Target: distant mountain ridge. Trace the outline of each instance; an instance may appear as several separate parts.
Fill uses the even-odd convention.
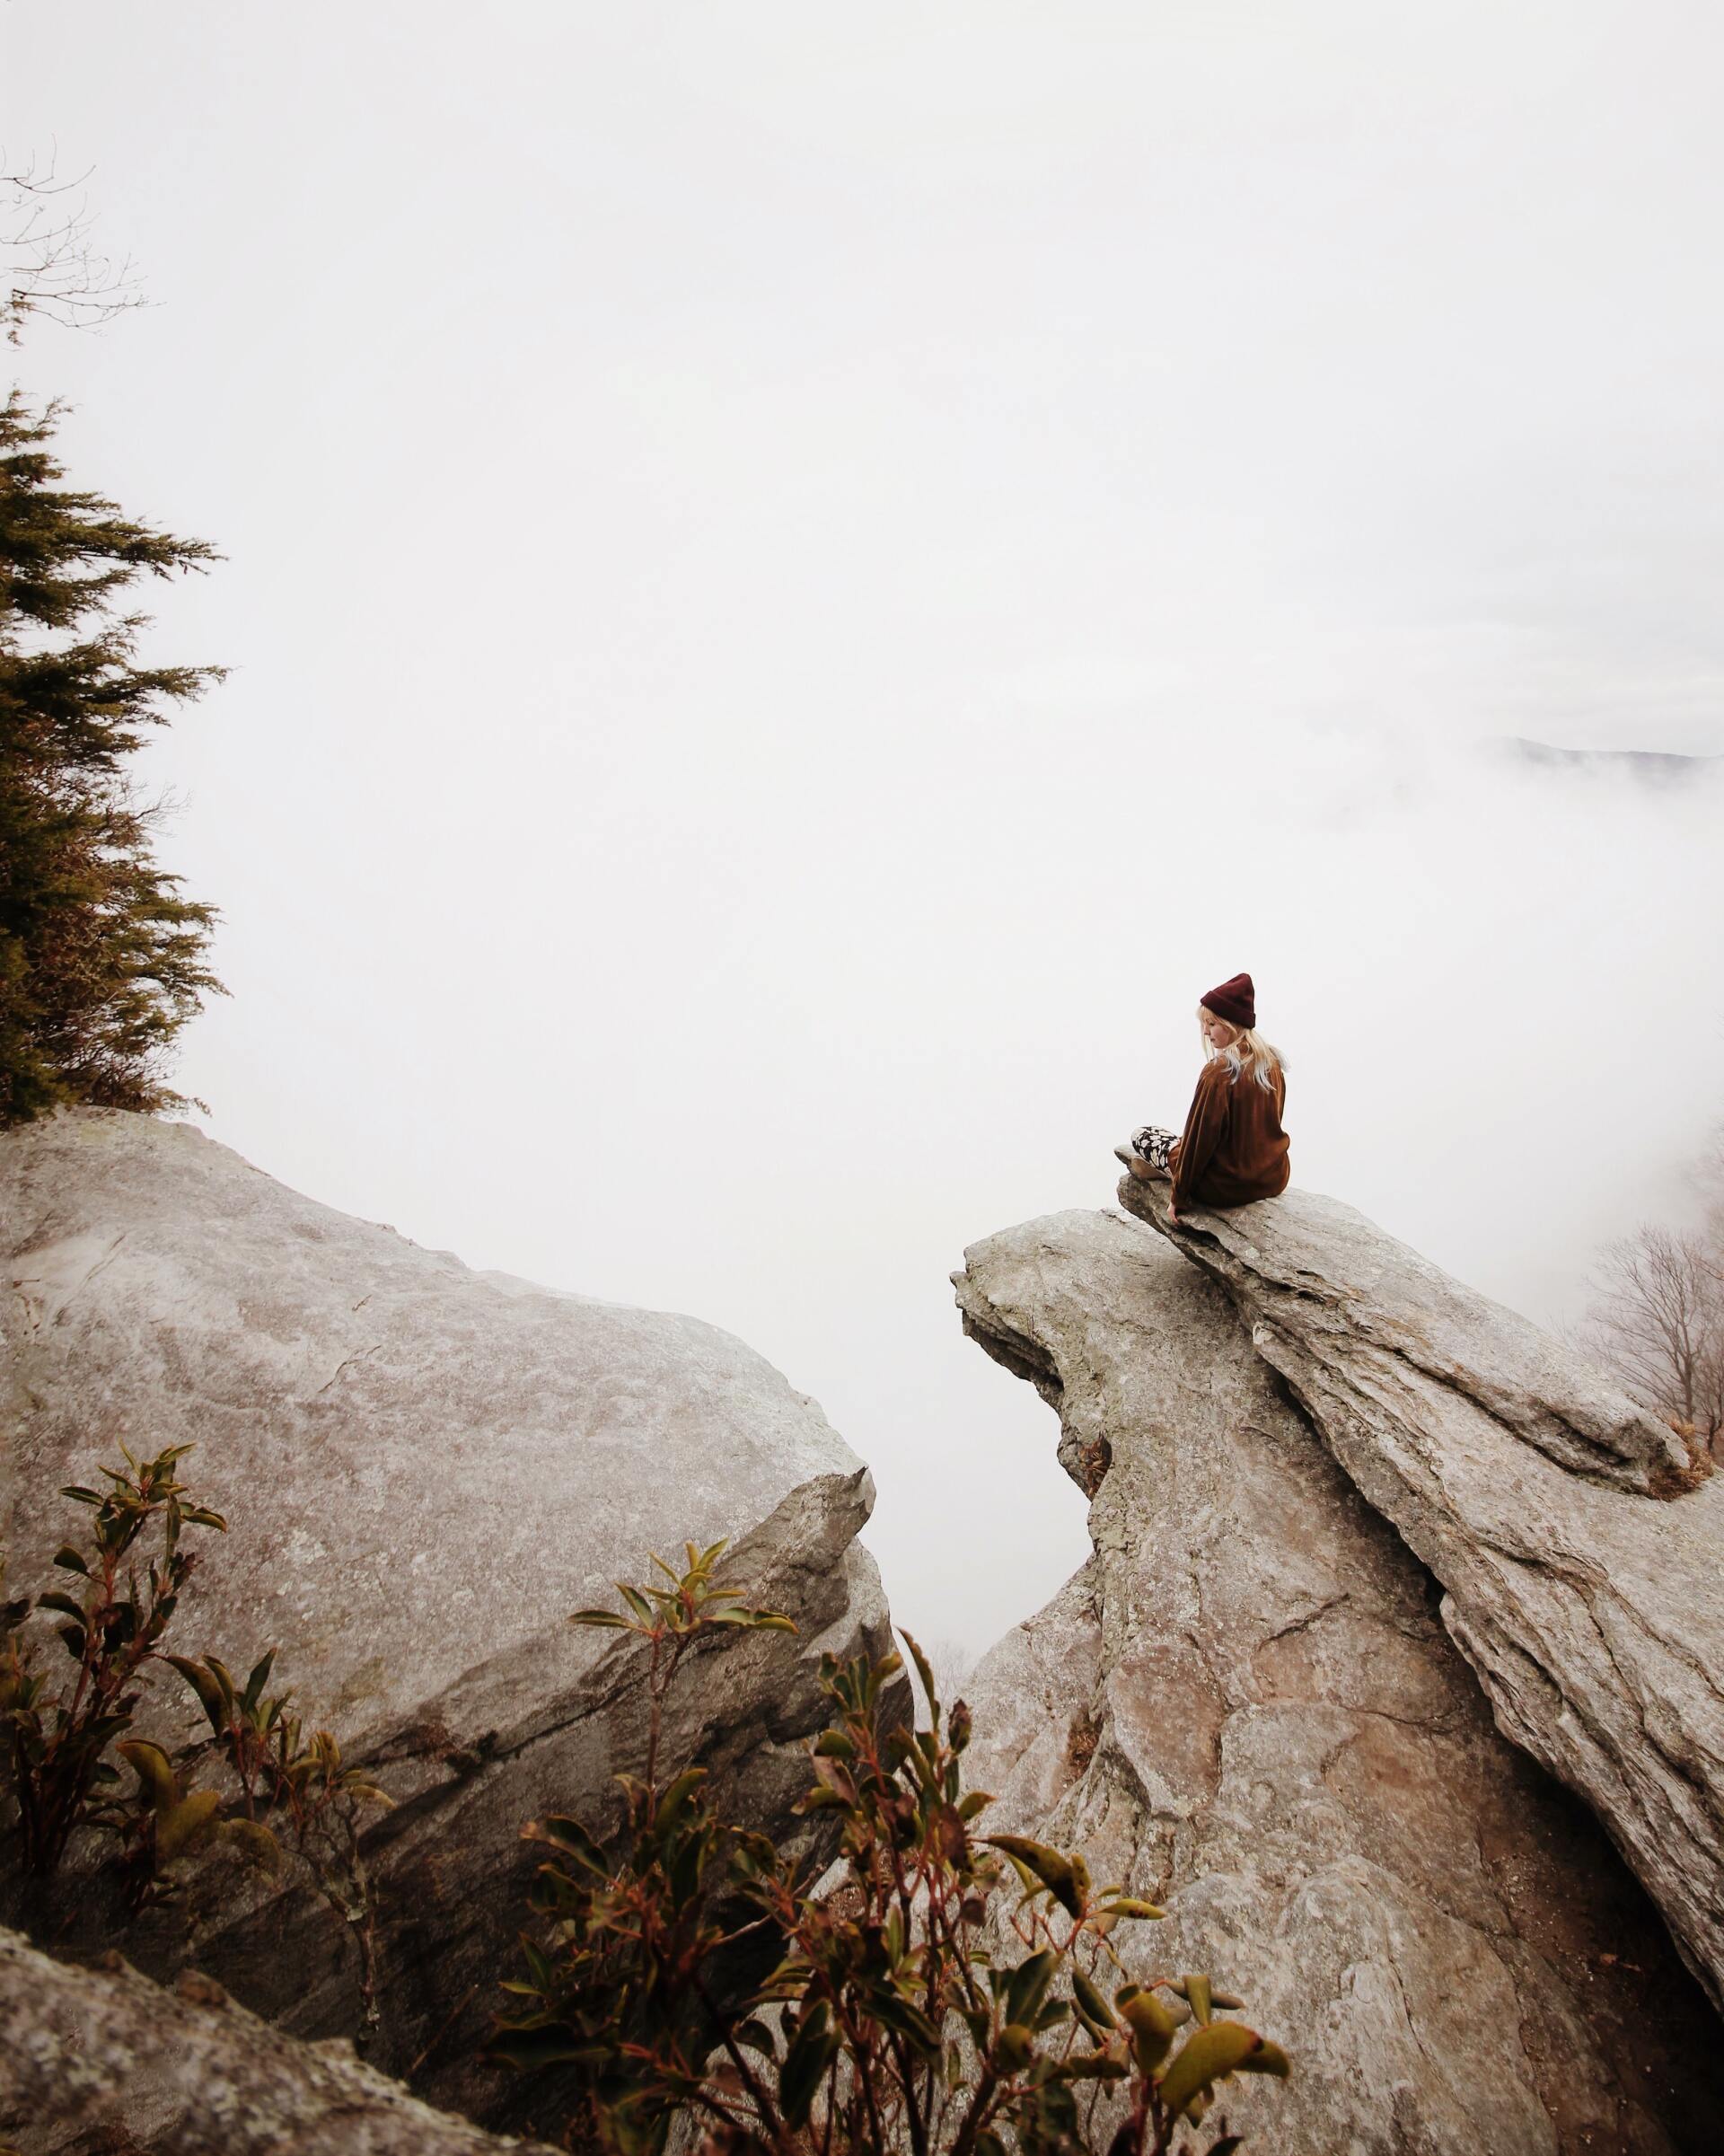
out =
[[[1659,783],[1681,782],[1707,769],[1724,764],[1724,753],[1698,754],[1626,749],[1579,749],[1557,746],[1524,737],[1498,737],[1488,745],[1500,753],[1519,761],[1548,767],[1579,769],[1617,769],[1640,779]]]

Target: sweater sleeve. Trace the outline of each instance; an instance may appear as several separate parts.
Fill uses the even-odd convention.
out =
[[[1226,1066],[1212,1061],[1201,1073],[1174,1159],[1171,1201],[1174,1210],[1183,1210],[1193,1200],[1194,1189],[1218,1148],[1227,1126],[1229,1101]]]

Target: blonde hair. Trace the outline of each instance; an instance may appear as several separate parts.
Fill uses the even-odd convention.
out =
[[[1199,1020],[1207,1058],[1227,1061],[1231,1067],[1233,1083],[1248,1068],[1253,1079],[1264,1089],[1272,1091],[1276,1071],[1285,1071],[1286,1064],[1280,1052],[1253,1028],[1233,1028],[1234,1039],[1224,1047],[1218,1048],[1209,1041],[1203,1020],[1220,1016],[1200,1005]]]

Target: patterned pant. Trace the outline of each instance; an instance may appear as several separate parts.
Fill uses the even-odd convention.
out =
[[[1170,1148],[1178,1141],[1178,1133],[1150,1125],[1141,1127],[1133,1132],[1130,1141],[1132,1150],[1157,1170],[1165,1175],[1171,1174],[1168,1157]]]

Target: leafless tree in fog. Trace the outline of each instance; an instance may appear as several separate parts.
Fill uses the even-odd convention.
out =
[[[79,190],[90,175],[60,181],[51,161],[43,167],[33,157],[14,167],[0,151],[0,321],[10,342],[18,343],[25,320],[34,313],[69,327],[92,327],[119,312],[145,304],[129,260],[116,263],[92,244],[92,215]]]
[[[1596,1295],[1581,1331],[1587,1345],[1605,1360],[1642,1403],[1718,1451],[1724,1443],[1724,1237],[1716,1207],[1707,1228],[1686,1234],[1651,1225],[1606,1251],[1595,1275]]]

